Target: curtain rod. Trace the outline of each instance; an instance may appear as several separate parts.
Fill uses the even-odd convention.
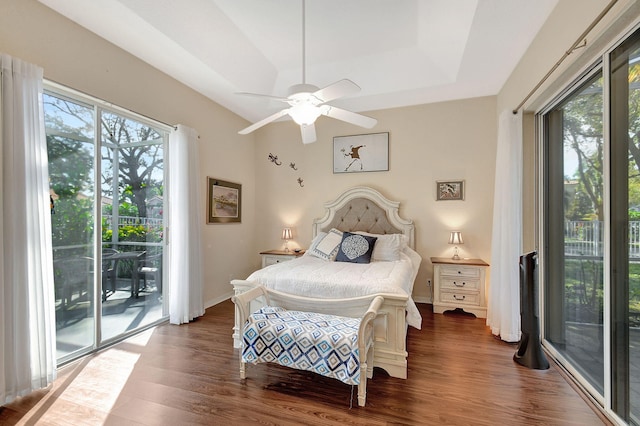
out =
[[[567,51],[563,55],[547,73],[525,97],[512,112],[517,115],[519,109],[524,106],[526,102],[546,81],[568,56],[578,49],[587,46],[586,37],[610,10],[618,0],[611,0],[603,10],[592,22]]]

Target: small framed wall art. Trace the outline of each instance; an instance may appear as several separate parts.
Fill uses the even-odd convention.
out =
[[[464,200],[465,191],[464,184],[464,180],[458,180],[454,181],[436,181],[436,201],[453,200]]]
[[[208,184],[207,201],[207,223],[220,223],[241,222],[241,205],[242,199],[241,188],[241,184],[234,183],[218,179],[207,177]]]
[[[333,163],[334,167],[333,173],[350,173],[380,171],[389,171],[389,132],[379,133],[350,136],[344,136],[334,137],[334,159]]]

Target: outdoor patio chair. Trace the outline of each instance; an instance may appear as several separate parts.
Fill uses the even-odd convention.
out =
[[[119,252],[118,250],[111,248],[102,248],[102,302],[106,301],[108,297],[116,291],[117,269],[117,260],[110,260],[109,257]]]
[[[54,261],[54,273],[57,297],[61,300],[61,308],[64,312],[74,303],[81,301],[87,301],[92,302],[91,297],[91,290],[93,287],[93,270],[94,260],[89,257],[85,257],[81,256],[61,259]],[[89,298],[82,298],[88,294]],[[73,298],[76,293],[77,297]]]
[[[140,289],[146,289],[148,278],[152,278],[158,295],[162,295],[162,253],[159,253],[151,255],[145,252],[139,258],[137,271],[136,288],[135,295],[137,298]],[[139,287],[139,280],[143,279],[143,286]]]

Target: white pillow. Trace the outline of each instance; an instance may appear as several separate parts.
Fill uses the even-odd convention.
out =
[[[357,231],[358,234],[377,237],[377,240],[375,244],[371,260],[374,261],[396,261],[400,260],[400,255],[408,243],[408,237],[403,234],[374,234]]]
[[[320,232],[312,242],[311,246],[307,253],[314,256],[322,259],[331,261],[335,260],[342,238],[342,232],[333,228],[328,233]]]

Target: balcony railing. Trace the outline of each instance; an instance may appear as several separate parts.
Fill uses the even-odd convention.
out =
[[[603,257],[604,225],[601,221],[565,221],[565,254],[572,256],[580,256]],[[632,258],[640,259],[640,221],[629,221],[629,257]]]
[[[162,226],[163,222],[162,218],[139,217],[125,216],[118,216],[118,226],[135,226],[139,225],[150,228],[158,227]],[[109,229],[112,229],[113,215],[103,215],[103,219],[105,219]]]

